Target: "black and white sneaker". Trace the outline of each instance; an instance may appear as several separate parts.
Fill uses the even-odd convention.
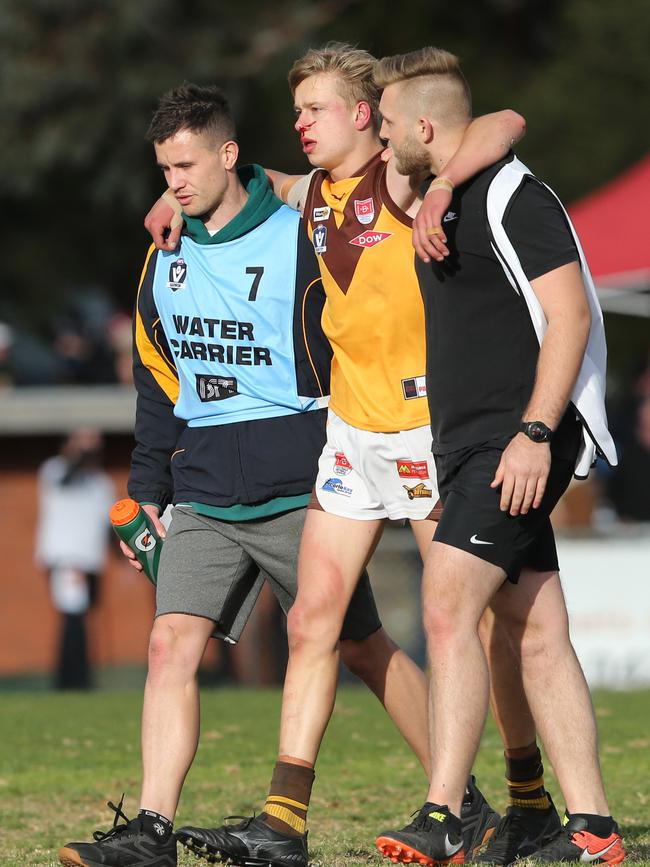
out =
[[[493,810],[481,792],[476,785],[475,777],[471,776],[467,786],[467,790],[463,801],[460,815],[465,856],[466,861],[473,860],[479,852],[483,850],[492,837],[499,824],[500,818],[499,814]]]
[[[113,828],[107,832],[97,831],[93,833],[94,843],[72,842],[59,850],[59,862],[66,867],[177,867],[176,840],[174,834],[160,826],[161,832],[158,839],[143,831],[141,819],[129,820],[122,811],[124,795],[117,807],[111,801],[107,804],[115,813]],[[117,824],[120,818],[124,820],[124,824]]]
[[[497,865],[509,865],[518,859],[528,857],[545,846],[559,834],[562,828],[561,821],[554,805],[549,796],[550,806],[547,810],[509,806],[486,848],[473,859],[477,863]]]
[[[307,834],[296,836],[285,835],[273,829],[259,818],[252,817],[235,824],[209,829],[186,826],[179,829],[176,833],[178,840],[186,847],[196,854],[210,860],[220,859],[241,867],[307,867],[308,863]]]
[[[413,821],[400,830],[383,832],[376,840],[376,844],[381,854],[395,863],[411,864],[416,863],[429,867],[433,865],[462,864],[465,859],[461,820],[449,812],[447,805],[439,805],[427,802],[423,806]]]

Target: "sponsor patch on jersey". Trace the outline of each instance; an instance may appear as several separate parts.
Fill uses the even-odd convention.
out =
[[[329,217],[332,209],[328,206],[324,206],[322,207],[318,207],[313,209],[313,221],[315,222],[327,220]]]
[[[344,485],[340,478],[329,478],[322,486],[322,490],[348,497],[352,495],[353,489]]]
[[[419,461],[405,460],[401,460],[396,462],[397,469],[398,473],[401,478],[411,478],[430,479],[427,460]]]
[[[312,237],[315,253],[320,254],[326,252],[327,248],[326,244],[327,238],[327,227],[323,225],[319,225],[314,229]]]
[[[354,209],[356,218],[360,223],[365,225],[369,224],[373,221],[375,214],[374,202],[372,198],[368,198],[363,200],[354,200]]]
[[[423,375],[416,377],[409,378],[401,380],[404,398],[408,400],[427,396],[426,377]]]
[[[198,396],[202,402],[208,402],[224,400],[238,395],[237,384],[237,379],[234,377],[223,377],[212,375],[202,375],[196,374],[196,388]]]
[[[365,230],[364,232],[352,239],[349,243],[356,246],[366,248],[374,247],[375,246],[393,235],[393,233],[370,230]]]
[[[337,452],[335,455],[334,472],[337,474],[342,476],[347,475],[351,472],[353,468],[346,456],[343,452]]]
[[[413,500],[419,498],[432,498],[432,489],[426,487],[424,483],[420,483],[410,488],[405,485],[402,486],[407,492],[409,500]]]
[[[174,291],[185,288],[187,273],[187,265],[184,259],[180,258],[170,264],[168,279],[166,286]]]

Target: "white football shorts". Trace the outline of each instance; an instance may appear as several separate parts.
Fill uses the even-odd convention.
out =
[[[431,517],[438,498],[435,464],[431,450],[432,437],[429,425],[410,430],[392,433],[382,433],[363,430],[351,426],[329,409],[327,427],[327,441],[320,457],[314,492],[318,505],[312,500],[311,507],[339,516],[362,520],[386,518],[393,519],[425,519]]]

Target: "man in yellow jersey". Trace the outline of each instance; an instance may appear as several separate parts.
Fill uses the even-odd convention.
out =
[[[303,863],[305,819],[317,750],[331,710],[336,684],[337,640],[333,633],[342,603],[356,583],[377,542],[386,517],[411,518],[422,552],[428,547],[434,528],[429,518],[437,496],[430,450],[431,441],[422,375],[424,370],[423,309],[413,265],[410,218],[418,206],[417,184],[403,178],[382,161],[377,118],[378,91],[372,83],[373,60],[367,53],[344,46],[331,46],[323,51],[313,51],[295,64],[290,76],[298,116],[296,126],[307,158],[323,168],[305,179],[274,174],[277,192],[304,211],[328,295],[323,325],[335,351],[329,431],[301,552],[299,601],[290,620],[291,659],[286,683],[280,756],[264,815],[238,827],[180,830],[180,837],[204,854],[220,854],[235,858],[258,857],[271,864]],[[474,121],[459,152],[444,170],[458,182],[503,155],[522,129],[522,120],[510,112]],[[465,817],[469,850],[481,841],[495,814],[470,790]],[[508,719],[512,744],[528,744],[535,738],[530,715],[525,707]],[[400,716],[395,672],[387,665],[384,701],[394,718]],[[169,219],[153,212],[146,223],[162,247],[161,230]],[[418,695],[403,710],[422,719]],[[166,247],[175,246],[173,234]]]

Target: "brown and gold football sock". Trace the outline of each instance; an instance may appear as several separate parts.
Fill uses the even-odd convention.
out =
[[[291,836],[299,836],[306,832],[306,818],[315,775],[313,767],[288,761],[279,760],[275,766],[268,796],[263,811],[259,818],[276,831]]]
[[[526,747],[506,750],[504,754],[506,766],[506,778],[510,801],[510,805],[529,809],[546,810],[551,806],[551,801],[545,789],[543,776],[544,772],[540,751],[537,746],[536,741]]]

